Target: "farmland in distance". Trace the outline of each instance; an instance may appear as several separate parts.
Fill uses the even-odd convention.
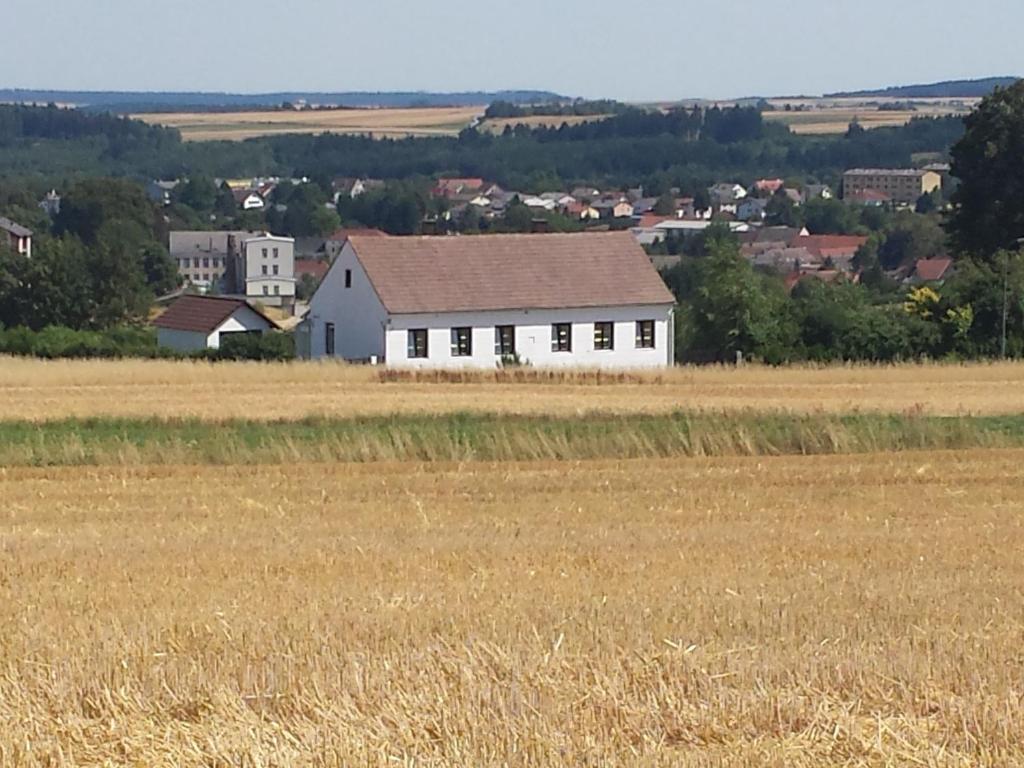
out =
[[[341,109],[200,112],[154,113],[132,115],[145,122],[178,129],[186,141],[239,140],[284,134],[319,134],[327,132],[356,135],[372,135],[382,138],[403,138],[411,136],[455,136],[483,113],[485,107],[425,107],[419,108]]]

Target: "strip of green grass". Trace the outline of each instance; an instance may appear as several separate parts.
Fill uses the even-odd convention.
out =
[[[840,454],[885,451],[959,449],[982,447],[1024,447],[1024,415],[1004,417],[943,417],[880,415],[806,415],[678,413],[666,416],[585,416],[570,418],[470,415],[421,416],[351,419],[312,419],[282,422],[119,419],[68,420],[42,423],[0,420],[0,466],[58,466],[128,464],[216,464],[309,462],[574,460],[608,458]]]

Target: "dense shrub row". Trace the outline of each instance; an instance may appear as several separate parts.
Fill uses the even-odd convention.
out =
[[[224,337],[221,350],[208,350],[186,354],[158,347],[155,328],[127,326],[101,331],[83,331],[57,326],[49,326],[37,332],[23,327],[7,329],[0,328],[0,355],[35,357],[46,359],[183,358],[218,360],[246,360],[281,361],[293,359],[295,354],[293,337],[289,334],[276,333],[259,336],[238,335]]]

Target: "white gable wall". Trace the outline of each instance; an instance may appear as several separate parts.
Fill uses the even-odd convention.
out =
[[[672,364],[672,308],[665,306],[648,306],[554,310],[526,310],[396,316],[390,319],[386,334],[386,352],[384,359],[389,366],[413,368],[494,368],[501,361],[495,350],[495,326],[515,325],[516,351],[522,363],[540,367],[569,367],[615,369],[663,368]],[[472,327],[472,356],[453,356],[451,348],[451,328]],[[552,324],[569,322],[572,326],[572,352],[552,352]],[[407,354],[410,329],[428,329],[428,357],[410,359]],[[614,350],[598,350],[594,349],[594,326],[596,322],[614,322]],[[636,323],[640,320],[653,320],[655,324],[655,347],[651,349],[636,349]]]
[[[350,243],[346,243],[312,299],[307,317],[310,331],[310,354],[312,359],[326,358],[326,325],[333,322],[335,330],[335,357],[350,360],[368,360],[372,357],[383,360],[385,352],[384,334],[387,314],[369,280]],[[350,288],[345,287],[345,270],[351,270],[352,284]]]
[[[212,333],[207,337],[207,347],[213,349],[220,349],[221,335],[226,333],[256,331],[266,332],[271,328],[270,324],[260,315],[248,307],[242,307],[237,310]]]
[[[270,322],[248,307],[241,307],[211,333],[158,328],[157,333],[158,346],[182,352],[199,351],[205,349],[219,349],[222,333],[257,331],[265,332],[271,329]]]

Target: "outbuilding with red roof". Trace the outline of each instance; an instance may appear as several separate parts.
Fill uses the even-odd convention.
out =
[[[208,349],[219,349],[224,336],[234,334],[262,334],[278,328],[277,324],[259,308],[244,299],[202,295],[183,295],[152,323],[157,329],[159,346],[181,352],[190,352]]]

